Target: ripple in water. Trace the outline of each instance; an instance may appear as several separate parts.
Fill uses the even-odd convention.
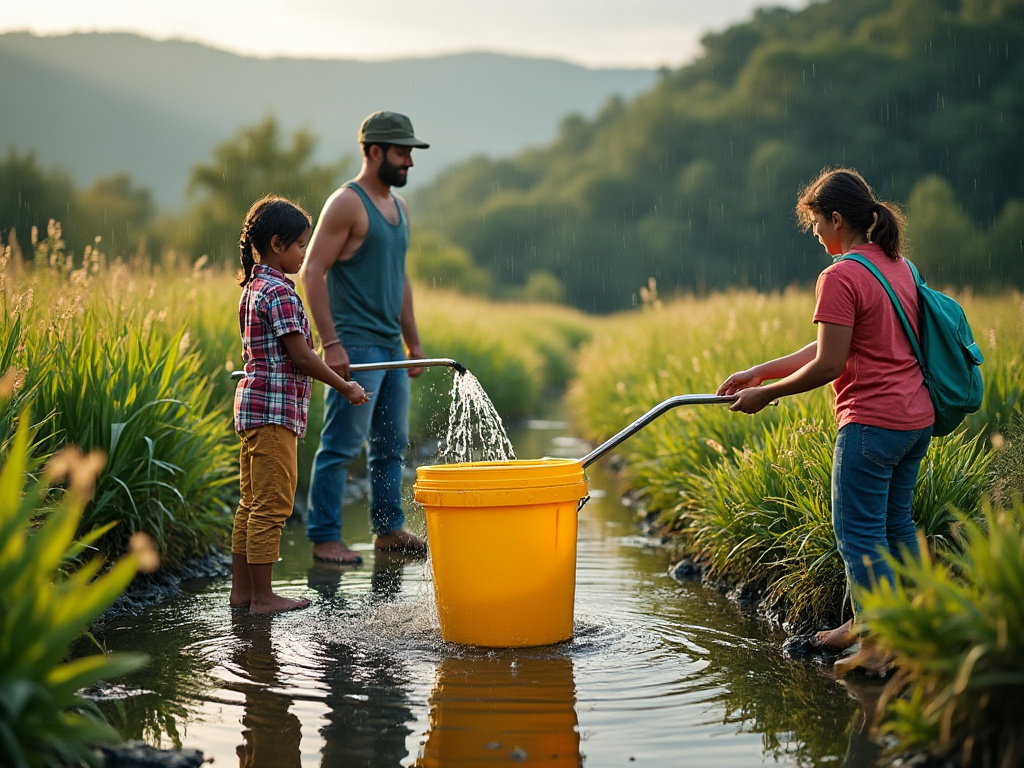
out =
[[[438,463],[447,464],[477,461],[509,461],[515,459],[514,449],[506,433],[504,425],[491,400],[478,380],[470,371],[454,376],[451,394],[451,404],[446,434],[440,442],[437,458]]]

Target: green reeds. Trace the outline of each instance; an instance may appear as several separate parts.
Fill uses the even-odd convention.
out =
[[[91,528],[117,523],[103,544],[108,551],[119,551],[131,534],[142,531],[153,537],[160,552],[174,561],[205,553],[213,542],[223,539],[231,525],[226,492],[235,478],[233,455],[225,440],[224,414],[209,407],[209,377],[202,375],[200,357],[189,348],[184,328],[170,329],[136,312],[88,308],[73,323],[49,327],[32,341],[29,356],[41,349],[51,349],[53,374],[39,387],[34,407],[52,415],[43,444],[49,452],[71,442],[87,450],[103,450],[108,460],[98,480],[95,497],[85,510],[83,525]]]
[[[146,659],[139,654],[87,655],[66,662],[72,642],[121,594],[137,570],[136,558],[128,555],[103,572],[101,558],[82,558],[87,546],[96,543],[99,531],[75,542],[83,505],[95,474],[95,463],[75,452],[63,453],[50,474],[55,481],[68,473],[69,489],[58,506],[50,506],[45,486],[36,482],[25,483],[29,449],[29,421],[23,414],[0,474],[0,749],[5,767],[18,768],[96,764],[93,746],[120,740],[92,704],[78,693],[98,681],[121,675],[139,667]]]
[[[211,377],[203,373],[203,357],[191,345],[186,324],[168,322],[166,311],[153,308],[156,279],[119,263],[107,268],[94,253],[81,269],[66,269],[66,261],[21,272],[16,289],[7,281],[3,301],[12,310],[4,320],[0,350],[8,350],[11,370],[27,372],[16,393],[39,422],[36,452],[39,462],[69,443],[103,451],[108,457],[94,497],[82,513],[82,531],[117,523],[97,544],[108,554],[119,552],[134,531],[150,533],[168,563],[204,552],[224,538],[230,524],[227,507],[235,474],[229,415],[211,405]]]

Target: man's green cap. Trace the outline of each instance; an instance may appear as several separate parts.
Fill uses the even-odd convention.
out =
[[[363,122],[359,131],[359,142],[363,144],[372,143],[378,143],[427,149],[430,145],[421,141],[414,134],[412,124],[408,117],[399,113],[387,111],[378,111],[367,117]]]

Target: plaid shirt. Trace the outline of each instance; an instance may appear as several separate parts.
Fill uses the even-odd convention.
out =
[[[269,424],[281,424],[301,438],[305,435],[311,391],[311,377],[301,372],[292,362],[280,338],[288,333],[301,332],[311,350],[313,345],[309,322],[293,283],[280,272],[257,263],[250,280],[244,288],[239,307],[239,325],[243,346],[244,377],[237,385],[234,402],[234,423],[236,432]]]

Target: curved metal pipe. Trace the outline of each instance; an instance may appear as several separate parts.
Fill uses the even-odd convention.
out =
[[[691,394],[674,396],[662,402],[579,460],[584,468],[608,452],[620,443],[669,410],[682,405],[690,405],[728,403],[733,402],[737,399],[736,395]]]

